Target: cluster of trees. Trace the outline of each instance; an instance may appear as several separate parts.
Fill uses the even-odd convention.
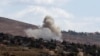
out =
[[[31,48],[38,48],[43,49],[44,48],[55,51],[55,53],[56,51],[58,55],[59,54],[61,56],[76,56],[79,55],[77,54],[81,52],[85,55],[83,56],[100,56],[100,47],[99,47],[95,45],[90,45],[75,43],[70,43],[66,41],[61,42],[54,40],[50,39],[52,40],[45,40],[41,38],[37,39],[26,37],[19,36],[15,36],[8,34],[0,33],[0,44],[3,44],[11,46],[23,46]]]

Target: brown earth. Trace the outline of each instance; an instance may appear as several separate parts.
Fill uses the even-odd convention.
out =
[[[18,21],[6,18],[2,17],[0,17],[0,32],[7,33],[14,35],[26,36],[25,32],[23,31],[26,29],[31,28],[36,29],[37,27],[37,26],[30,24]]]

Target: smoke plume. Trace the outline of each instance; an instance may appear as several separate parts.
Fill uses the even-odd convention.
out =
[[[33,37],[37,39],[40,38],[42,38],[46,40],[54,39],[60,41],[62,41],[61,36],[61,32],[60,28],[56,26],[54,21],[52,17],[48,16],[47,15],[44,19],[42,27],[41,27],[38,29],[26,29],[25,32],[26,33],[28,37]]]
[[[61,37],[61,31],[59,27],[58,28],[56,24],[55,26],[54,20],[49,16],[46,16],[43,23],[44,23],[43,26],[45,28],[49,28],[52,32],[53,33],[60,37]]]

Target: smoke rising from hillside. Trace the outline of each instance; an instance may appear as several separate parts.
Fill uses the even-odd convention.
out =
[[[51,16],[46,16],[44,19],[42,27],[41,27],[38,29],[29,29],[25,30],[25,34],[26,33],[28,37],[33,37],[37,39],[38,38],[42,38],[46,40],[54,39],[57,40],[62,41],[61,36],[61,32],[60,28],[56,26],[54,21],[53,18],[49,17]]]
[[[43,23],[44,23],[43,26],[45,28],[49,28],[52,32],[53,33],[60,37],[61,37],[61,31],[59,27],[58,28],[56,24],[55,26],[54,20],[49,16],[46,16]]]

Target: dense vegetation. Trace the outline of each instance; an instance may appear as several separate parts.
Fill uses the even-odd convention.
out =
[[[9,55],[14,56],[83,56],[78,54],[84,54],[84,56],[100,56],[100,47],[95,45],[89,45],[85,44],[73,43],[65,41],[61,42],[54,40],[50,39],[52,40],[45,40],[41,38],[39,39],[34,39],[34,37],[30,38],[32,37],[28,38],[30,37],[15,36],[8,34],[0,33],[0,56],[5,56]],[[18,55],[19,54],[21,55]]]

